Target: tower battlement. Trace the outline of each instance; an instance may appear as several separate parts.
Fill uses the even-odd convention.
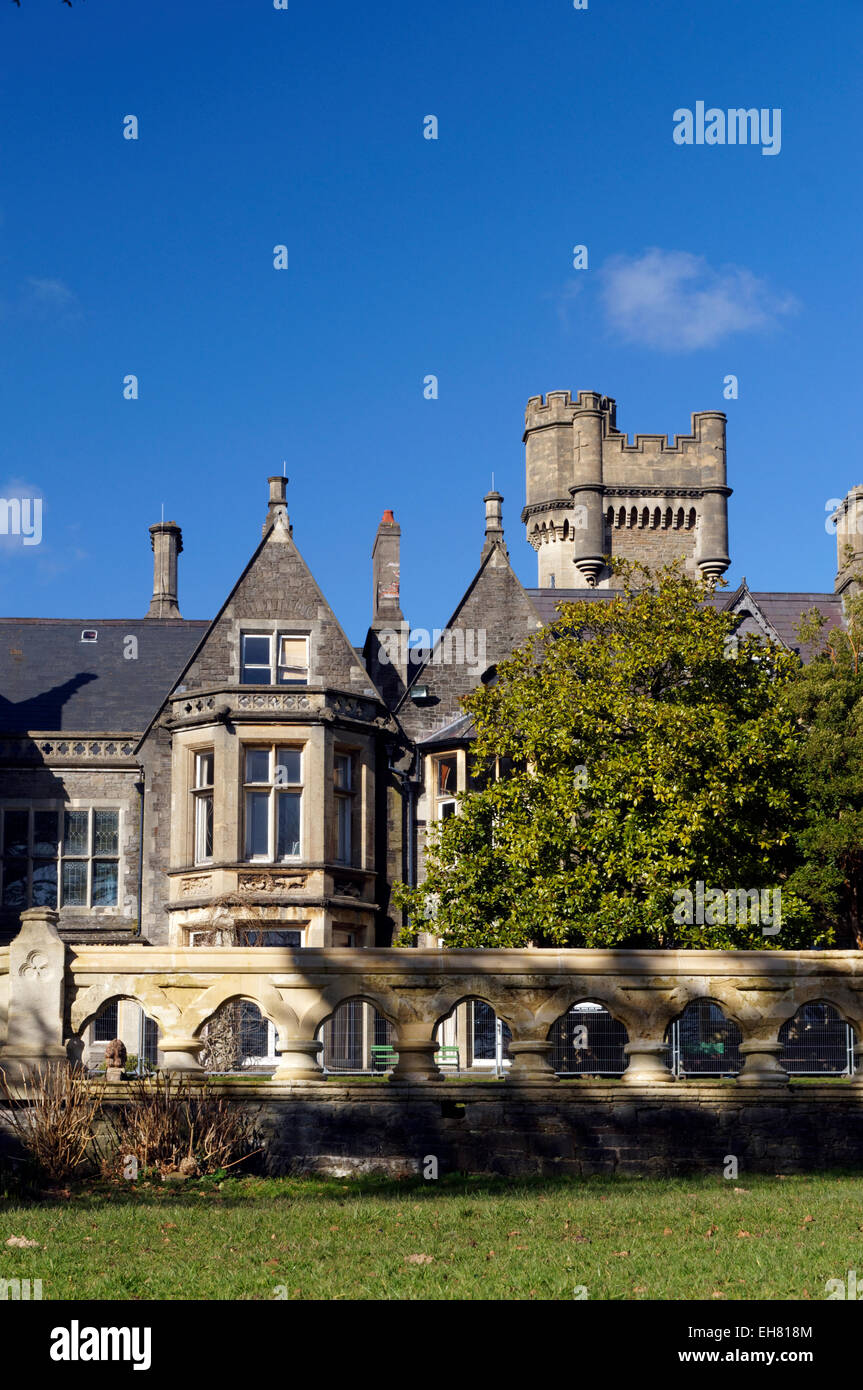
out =
[[[725,415],[717,410],[692,413],[690,434],[674,435],[646,433],[630,436],[616,427],[616,401],[597,392],[560,390],[529,398],[525,413],[526,503],[522,516],[529,541],[538,552],[539,587],[609,586],[613,582],[605,557],[618,553],[656,565],[683,554],[689,570],[717,577],[728,567]]]

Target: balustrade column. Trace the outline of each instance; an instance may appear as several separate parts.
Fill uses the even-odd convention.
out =
[[[536,1085],[547,1085],[559,1080],[550,1061],[554,1043],[546,1039],[522,1039],[510,1041],[508,1049],[512,1060],[507,1077],[507,1084]]]
[[[442,1078],[434,1059],[440,1045],[434,1037],[434,1023],[425,1023],[398,1024],[398,1036],[393,1045],[398,1054],[398,1061],[390,1077],[391,1082],[406,1083],[434,1081]]]
[[[784,1047],[777,1041],[750,1040],[742,1043],[739,1048],[739,1053],[745,1058],[743,1067],[738,1077],[738,1084],[748,1086],[788,1086],[790,1077],[778,1059]]]
[[[666,1059],[668,1044],[651,1039],[641,1039],[635,1038],[624,1045],[623,1053],[629,1057],[629,1063],[622,1075],[622,1081],[631,1084],[652,1084],[673,1082],[674,1078]]]
[[[323,1081],[325,1077],[319,1058],[324,1046],[321,1040],[296,1038],[277,1043],[280,1059],[277,1068],[272,1077],[272,1081]]]
[[[198,1060],[199,1054],[204,1044],[201,1038],[190,1036],[184,1037],[179,1036],[159,1039],[158,1050],[163,1054],[165,1070],[186,1073],[203,1073],[204,1069]]]

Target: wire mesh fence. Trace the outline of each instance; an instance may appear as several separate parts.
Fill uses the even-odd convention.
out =
[[[854,1049],[855,1037],[853,1029],[840,1015],[837,1009],[829,1003],[818,1001],[803,1005],[794,1016],[780,1029],[779,1038],[782,1048],[779,1061],[790,1075],[827,1076],[852,1075],[854,1071]]]
[[[549,1036],[552,1043],[552,1065],[555,1072],[562,1076],[616,1077],[624,1072],[628,1060],[623,1050],[629,1038],[625,1027],[602,1006],[592,1002],[582,1002],[572,1006],[553,1026]]]
[[[700,999],[691,1002],[677,1019],[670,1024],[665,1036],[669,1051],[668,1063],[673,1074],[678,1077],[695,1076],[736,1076],[743,1066],[739,1050],[742,1037],[739,1027],[725,1016],[720,1006],[711,1000]]]
[[[362,1000],[348,1000],[338,1006],[331,1017],[322,1026],[320,1033],[323,1044],[321,1063],[325,1072],[342,1073],[384,1073],[394,1065],[394,1026],[370,1004]]]

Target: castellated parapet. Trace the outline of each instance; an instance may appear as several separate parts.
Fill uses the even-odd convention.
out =
[[[528,539],[538,554],[538,587],[576,588],[617,586],[604,557],[617,555],[657,566],[683,555],[688,573],[718,577],[729,567],[727,513],[725,414],[715,411],[693,413],[690,435],[676,435],[672,444],[666,435],[637,434],[632,441],[616,427],[616,401],[595,392],[560,390],[529,398],[525,414],[526,502],[522,515]]]

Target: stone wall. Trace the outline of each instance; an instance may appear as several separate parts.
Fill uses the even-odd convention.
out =
[[[280,1062],[272,1078],[227,1078],[216,1084],[259,1114],[270,1169],[418,1171],[427,1156],[436,1157],[440,1171],[570,1172],[720,1171],[728,1154],[736,1157],[741,1172],[856,1166],[863,1158],[863,1084],[857,1077],[818,1084],[792,1083],[780,1063],[779,1031],[806,1002],[829,1001],[860,1038],[863,1021],[863,953],[842,951],[456,950],[229,948],[172,949],[142,946],[73,946],[61,941],[50,909],[25,912],[21,933],[0,954],[0,1066],[13,1082],[44,1061],[72,1055],[84,1029],[109,999],[133,999],[157,1022],[166,1069],[200,1077],[201,1029],[226,1000],[249,999],[276,1025]],[[675,1081],[666,1064],[665,1030],[691,1000],[714,1000],[741,1031],[743,1066],[736,1081]],[[619,1081],[557,1079],[551,1067],[551,1029],[573,1004],[587,1000],[600,1003],[627,1028],[627,1068]],[[365,999],[392,1023],[398,1060],[390,1076],[356,1081],[324,1076],[319,1064],[321,1025],[348,999]],[[501,1082],[443,1077],[436,1064],[438,1025],[468,998],[485,1000],[511,1028],[511,1068]]]

